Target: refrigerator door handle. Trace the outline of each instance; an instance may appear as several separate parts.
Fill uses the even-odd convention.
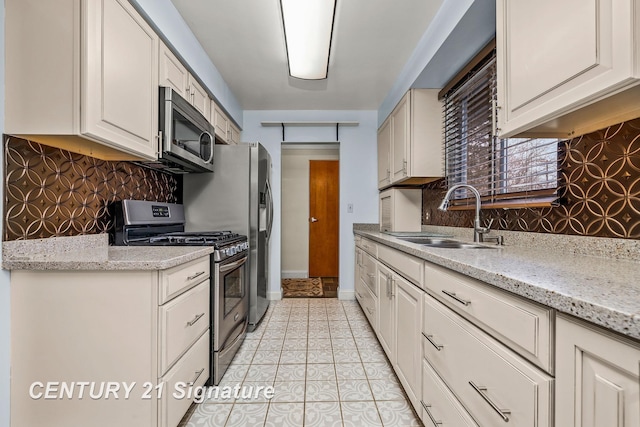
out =
[[[268,196],[268,216],[267,233],[266,237],[268,241],[269,240],[271,235],[273,223],[273,202],[272,193],[270,185],[268,178],[265,182],[266,182],[266,188]]]

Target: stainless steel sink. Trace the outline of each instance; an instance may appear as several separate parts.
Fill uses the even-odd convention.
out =
[[[408,242],[422,245],[430,247],[442,248],[459,249],[495,249],[495,247],[476,244],[447,239],[424,237],[399,237],[399,239]]]

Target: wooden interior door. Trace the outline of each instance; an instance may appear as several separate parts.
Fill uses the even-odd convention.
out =
[[[309,178],[309,277],[338,277],[339,269],[339,160],[311,160]]]

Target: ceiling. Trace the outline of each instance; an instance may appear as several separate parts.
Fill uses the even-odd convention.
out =
[[[328,76],[326,80],[315,81],[300,80],[289,77],[279,0],[172,0],[243,108],[247,110],[377,110],[387,94],[441,5],[443,0],[337,0]]]

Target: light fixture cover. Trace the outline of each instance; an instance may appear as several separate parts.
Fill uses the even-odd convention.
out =
[[[292,77],[303,79],[325,79],[327,76],[331,41],[335,11],[336,0],[280,0],[282,12],[289,68],[289,72]]]

